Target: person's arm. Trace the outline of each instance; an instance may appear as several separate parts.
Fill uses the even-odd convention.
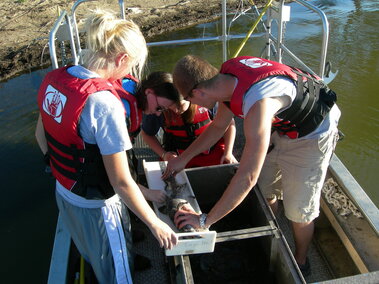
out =
[[[176,153],[172,152],[166,152],[163,148],[161,144],[155,135],[153,136],[148,134],[143,130],[141,130],[141,135],[144,141],[160,158],[165,161],[168,161],[173,158],[177,157]]]
[[[224,104],[220,104],[215,118],[206,130],[198,137],[196,139],[181,155],[176,158],[169,161],[168,162],[166,170],[162,177],[164,179],[174,173],[177,173],[185,168],[185,166],[192,158],[206,150],[207,150],[212,146],[222,137],[229,126],[232,119],[234,115]]]
[[[150,189],[140,184],[138,184],[139,187],[142,193],[146,200],[158,203],[162,203],[165,202],[167,195],[166,195],[164,190],[156,189]]]
[[[166,160],[177,156],[170,152],[166,152],[162,147],[159,141],[155,135],[153,136],[148,134],[143,130],[141,130],[141,136],[142,136],[145,143],[158,155],[163,159],[161,160]],[[166,194],[163,190],[159,190],[151,189],[145,187],[139,184],[140,189],[146,199],[153,202],[162,203],[164,202],[166,198]]]
[[[144,141],[158,156],[162,158],[162,157],[165,152],[161,144],[155,135],[151,135],[147,134],[144,130],[141,130],[141,135]]]
[[[232,163],[238,163],[237,159],[234,157],[233,152],[234,145],[236,134],[236,130],[235,121],[233,118],[228,128],[223,137],[224,138],[225,148],[224,154],[220,160],[220,164],[227,163],[227,164]]]
[[[107,174],[111,184],[115,191],[121,198],[128,208],[134,212],[138,218],[140,218],[149,228],[158,241],[161,247],[169,249],[176,245],[178,240],[176,235],[169,226],[158,218],[143,196],[141,191],[131,176],[129,171],[127,157],[124,152],[119,152],[114,154],[102,156]]]
[[[272,120],[276,112],[280,109],[282,105],[280,101],[272,98],[267,98],[256,102],[249,111],[244,121],[244,130],[246,141],[242,155],[240,164],[238,169],[224,193],[208,214],[205,225],[210,226],[225,216],[240,204],[256,183],[265,159],[270,139]],[[175,216],[175,224],[180,228],[187,224],[194,226],[195,228],[199,227],[199,214],[185,210],[178,210]]]
[[[46,139],[42,122],[41,114],[40,113],[37,122],[35,133],[35,136],[38,144],[41,150],[44,155],[46,154],[48,150],[47,143]]]
[[[162,114],[158,116],[154,114],[144,115],[142,125],[141,135],[146,144],[163,160],[168,161],[168,160],[177,156],[175,152],[166,152],[157,138],[156,135],[160,129],[164,124],[164,115]]]

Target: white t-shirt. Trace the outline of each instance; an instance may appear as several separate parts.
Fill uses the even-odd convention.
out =
[[[292,80],[285,77],[278,76],[265,79],[255,84],[248,90],[244,96],[242,109],[244,117],[253,105],[258,101],[264,98],[271,98],[275,97],[281,100],[284,107],[277,112],[279,113],[288,108],[292,103],[296,96],[296,87]],[[303,137],[298,139],[315,139],[320,137],[337,128],[338,123],[341,113],[337,105],[334,105],[327,116],[326,116],[321,124],[314,131]]]
[[[124,113],[124,108],[121,102],[109,91],[101,91],[90,95],[87,100],[80,117],[79,124],[79,130],[82,137],[85,142],[91,144],[97,144],[102,155],[108,155],[113,154],[131,149],[132,145],[128,133]],[[79,65],[68,68],[68,73],[76,77],[83,79],[94,78],[98,78],[99,75]]]

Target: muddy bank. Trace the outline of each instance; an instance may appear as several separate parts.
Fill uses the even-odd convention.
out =
[[[53,25],[59,10],[70,9],[73,1],[61,0],[28,0],[24,1],[6,0],[2,0],[0,4],[0,39],[7,39],[1,43],[0,50],[0,81],[3,81],[25,72],[29,72],[36,69],[49,66],[50,60],[47,47],[49,30]],[[208,0],[203,1],[197,0],[188,1],[154,0],[150,1],[140,0],[126,2],[131,9],[126,10],[127,17],[132,18],[140,27],[148,42],[154,36],[159,34],[201,23],[215,20],[221,12],[221,1],[217,0]],[[97,6],[103,6],[117,11],[118,7],[114,5],[109,5],[109,1],[96,3]],[[237,7],[238,1],[230,1],[227,7]],[[80,13],[80,7],[77,13],[79,19]],[[86,3],[82,6],[93,4],[91,3]],[[118,1],[114,1],[116,5]]]

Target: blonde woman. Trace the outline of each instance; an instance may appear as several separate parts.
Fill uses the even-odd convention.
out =
[[[131,210],[147,225],[162,247],[170,250],[177,242],[177,237],[171,229],[155,215],[143,196],[138,186],[131,176],[125,151],[132,147],[128,134],[125,119],[125,110],[118,94],[123,90],[115,83],[129,73],[139,77],[147,56],[147,48],[144,38],[139,29],[133,22],[120,19],[110,12],[97,10],[87,20],[87,51],[83,65],[63,67],[48,73],[41,85],[38,95],[38,103],[40,111],[36,132],[37,140],[43,153],[48,153],[53,174],[56,179],[56,197],[60,214],[67,226],[74,242],[82,256],[92,265],[99,283],[131,283],[132,260],[131,253],[130,222],[127,207]]]

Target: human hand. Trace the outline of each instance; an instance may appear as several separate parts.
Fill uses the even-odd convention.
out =
[[[160,247],[164,247],[166,249],[172,249],[178,242],[178,237],[172,229],[165,223],[159,219],[158,220],[158,221],[153,223],[150,229],[153,234],[158,241],[160,246]]]
[[[161,178],[164,180],[168,178],[173,175],[175,176],[177,173],[184,169],[186,164],[184,160],[183,162],[181,155],[177,157],[172,159],[167,163],[166,169]]]
[[[221,164],[231,164],[238,163],[238,161],[231,152],[230,154],[225,153],[221,158],[220,163]]]
[[[199,220],[200,214],[197,213],[191,209],[187,207],[183,206],[175,213],[174,220],[175,225],[179,230],[184,227],[184,226],[189,225],[196,229],[200,228],[200,224]]]
[[[146,200],[158,203],[162,203],[165,202],[167,196],[165,192],[166,191],[160,190],[150,189],[146,189],[143,193]]]
[[[170,152],[165,152],[164,157],[163,161],[164,160],[165,161],[169,161],[177,157],[178,157],[177,153],[169,151]]]

